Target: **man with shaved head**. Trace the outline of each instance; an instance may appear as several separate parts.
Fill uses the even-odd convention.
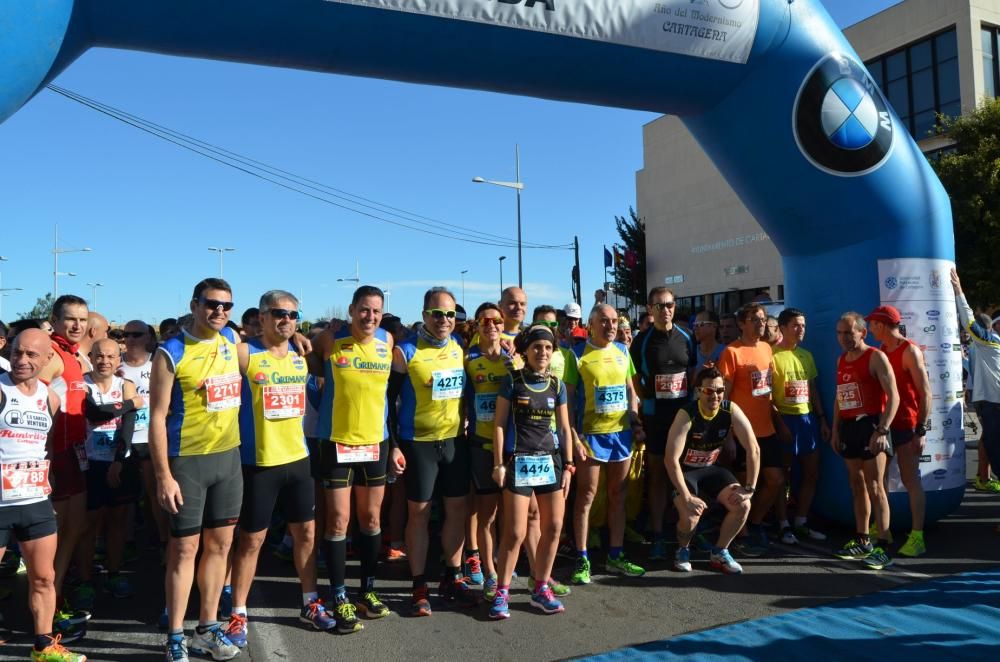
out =
[[[0,375],[0,462],[3,478],[0,494],[0,557],[14,534],[27,565],[29,593],[28,603],[36,635],[32,659],[57,660],[65,662],[86,662],[84,656],[71,653],[59,643],[60,637],[53,635],[53,619],[56,609],[56,601],[54,560],[57,546],[56,519],[50,499],[49,462],[46,458],[47,439],[52,426],[52,414],[60,408],[59,397],[38,379],[39,374],[52,360],[54,353],[48,336],[40,329],[26,329],[13,340],[10,358],[11,371]]]
[[[589,515],[597,490],[602,466],[606,468],[608,501],[609,553],[606,564],[606,572],[632,577],[642,576],[646,570],[624,558],[623,548],[625,521],[625,495],[634,441],[642,443],[645,439],[632,380],[636,371],[628,350],[624,344],[615,341],[618,329],[618,313],[611,305],[598,303],[590,314],[590,337],[588,342],[572,348],[578,359],[579,384],[577,392],[575,456],[581,467],[576,472],[579,483],[573,518],[578,555],[576,567],[571,579],[576,584],[589,584],[591,580],[591,566],[587,549]]]
[[[109,337],[110,324],[104,316],[91,310],[88,314],[87,330],[84,338],[80,341],[79,346],[78,354],[87,370],[92,369],[92,365],[88,364],[91,350],[95,342]]]
[[[56,570],[55,585],[57,597],[56,628],[65,643],[83,637],[88,614],[71,608],[69,602],[63,602],[63,581],[86,521],[86,484],[84,476],[86,461],[84,442],[87,434],[84,404],[87,390],[83,377],[85,360],[80,353],[80,345],[86,341],[89,318],[86,300],[74,295],[62,295],[54,302],[50,320],[53,330],[50,338],[53,357],[37,376],[51,387],[60,398],[61,405],[53,420],[50,455],[51,497],[56,514],[59,533],[55,565]]]
[[[504,329],[502,333],[502,338],[513,342],[514,337],[519,333],[526,316],[528,301],[526,293],[519,287],[512,286],[503,290],[499,304],[504,318]]]

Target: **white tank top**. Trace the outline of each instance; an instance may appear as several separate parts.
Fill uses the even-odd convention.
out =
[[[48,462],[46,458],[46,441],[52,422],[48,401],[48,388],[38,380],[34,394],[26,395],[13,385],[9,374],[0,374],[0,469],[2,473],[2,489],[0,493],[0,507],[31,504],[45,500],[51,491],[48,481]]]
[[[115,436],[122,423],[120,416],[104,423],[94,424],[88,420],[87,425],[88,434],[85,444],[87,458],[92,461],[111,462],[115,460],[116,446]],[[102,392],[99,386],[95,384],[89,375],[85,375],[84,380],[97,405],[105,405],[123,402],[123,395],[124,379],[118,376],[113,376],[111,388],[106,392]]]
[[[146,362],[139,366],[129,366],[123,358],[118,374],[135,384],[139,396],[143,399],[144,405],[142,409],[137,410],[132,444],[148,444],[149,402],[149,385],[151,370],[151,361],[152,355],[148,355]]]

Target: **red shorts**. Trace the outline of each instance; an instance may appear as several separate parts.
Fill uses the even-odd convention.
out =
[[[50,482],[53,490],[50,496],[53,501],[64,500],[87,491],[85,475],[81,469],[77,451],[74,446],[79,445],[82,451],[83,442],[71,446],[68,450],[52,453],[50,465]]]

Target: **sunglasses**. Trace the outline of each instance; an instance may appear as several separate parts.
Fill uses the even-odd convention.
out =
[[[298,311],[278,308],[273,308],[268,310],[271,317],[275,319],[283,319],[287,318],[293,320],[298,320],[300,316]]]
[[[701,392],[707,394],[711,394],[722,395],[726,392],[724,387],[716,388],[704,387],[700,387]]]
[[[702,322],[697,322],[693,325],[697,328],[701,328],[711,326],[715,326],[715,323],[710,321],[700,321]]]
[[[126,332],[121,333],[124,338],[140,338],[145,336],[147,332],[136,331],[138,332]]]
[[[424,310],[423,313],[429,315],[435,319],[440,320],[445,318],[450,319],[454,319],[456,316],[456,310],[428,309],[430,310]]]
[[[547,327],[551,329],[556,329],[559,325],[559,321],[535,321],[532,325],[539,325]]]
[[[199,302],[208,309],[213,310],[217,309],[221,307],[224,311],[228,312],[234,307],[234,303],[231,301],[222,301],[202,298]]]
[[[662,302],[650,304],[650,308],[660,311],[665,310],[671,310],[675,308],[676,302],[670,301],[672,302]]]
[[[498,317],[483,317],[478,320],[478,324],[482,327],[490,326],[490,325],[498,327],[503,325],[503,319]]]

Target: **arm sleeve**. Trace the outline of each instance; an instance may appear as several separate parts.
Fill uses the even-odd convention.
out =
[[[409,375],[392,370],[390,372],[387,395],[388,403],[388,420],[389,434],[393,446],[398,445],[398,430],[399,424],[398,401],[404,382]]]
[[[136,417],[136,413],[133,409],[122,416],[122,424],[116,434],[116,450],[115,461],[123,462],[131,451]]]
[[[135,407],[131,400],[128,400],[123,403],[115,403],[99,405],[94,398],[92,392],[88,390],[85,403],[85,415],[87,419],[93,423],[103,423],[128,413],[135,411]]]

